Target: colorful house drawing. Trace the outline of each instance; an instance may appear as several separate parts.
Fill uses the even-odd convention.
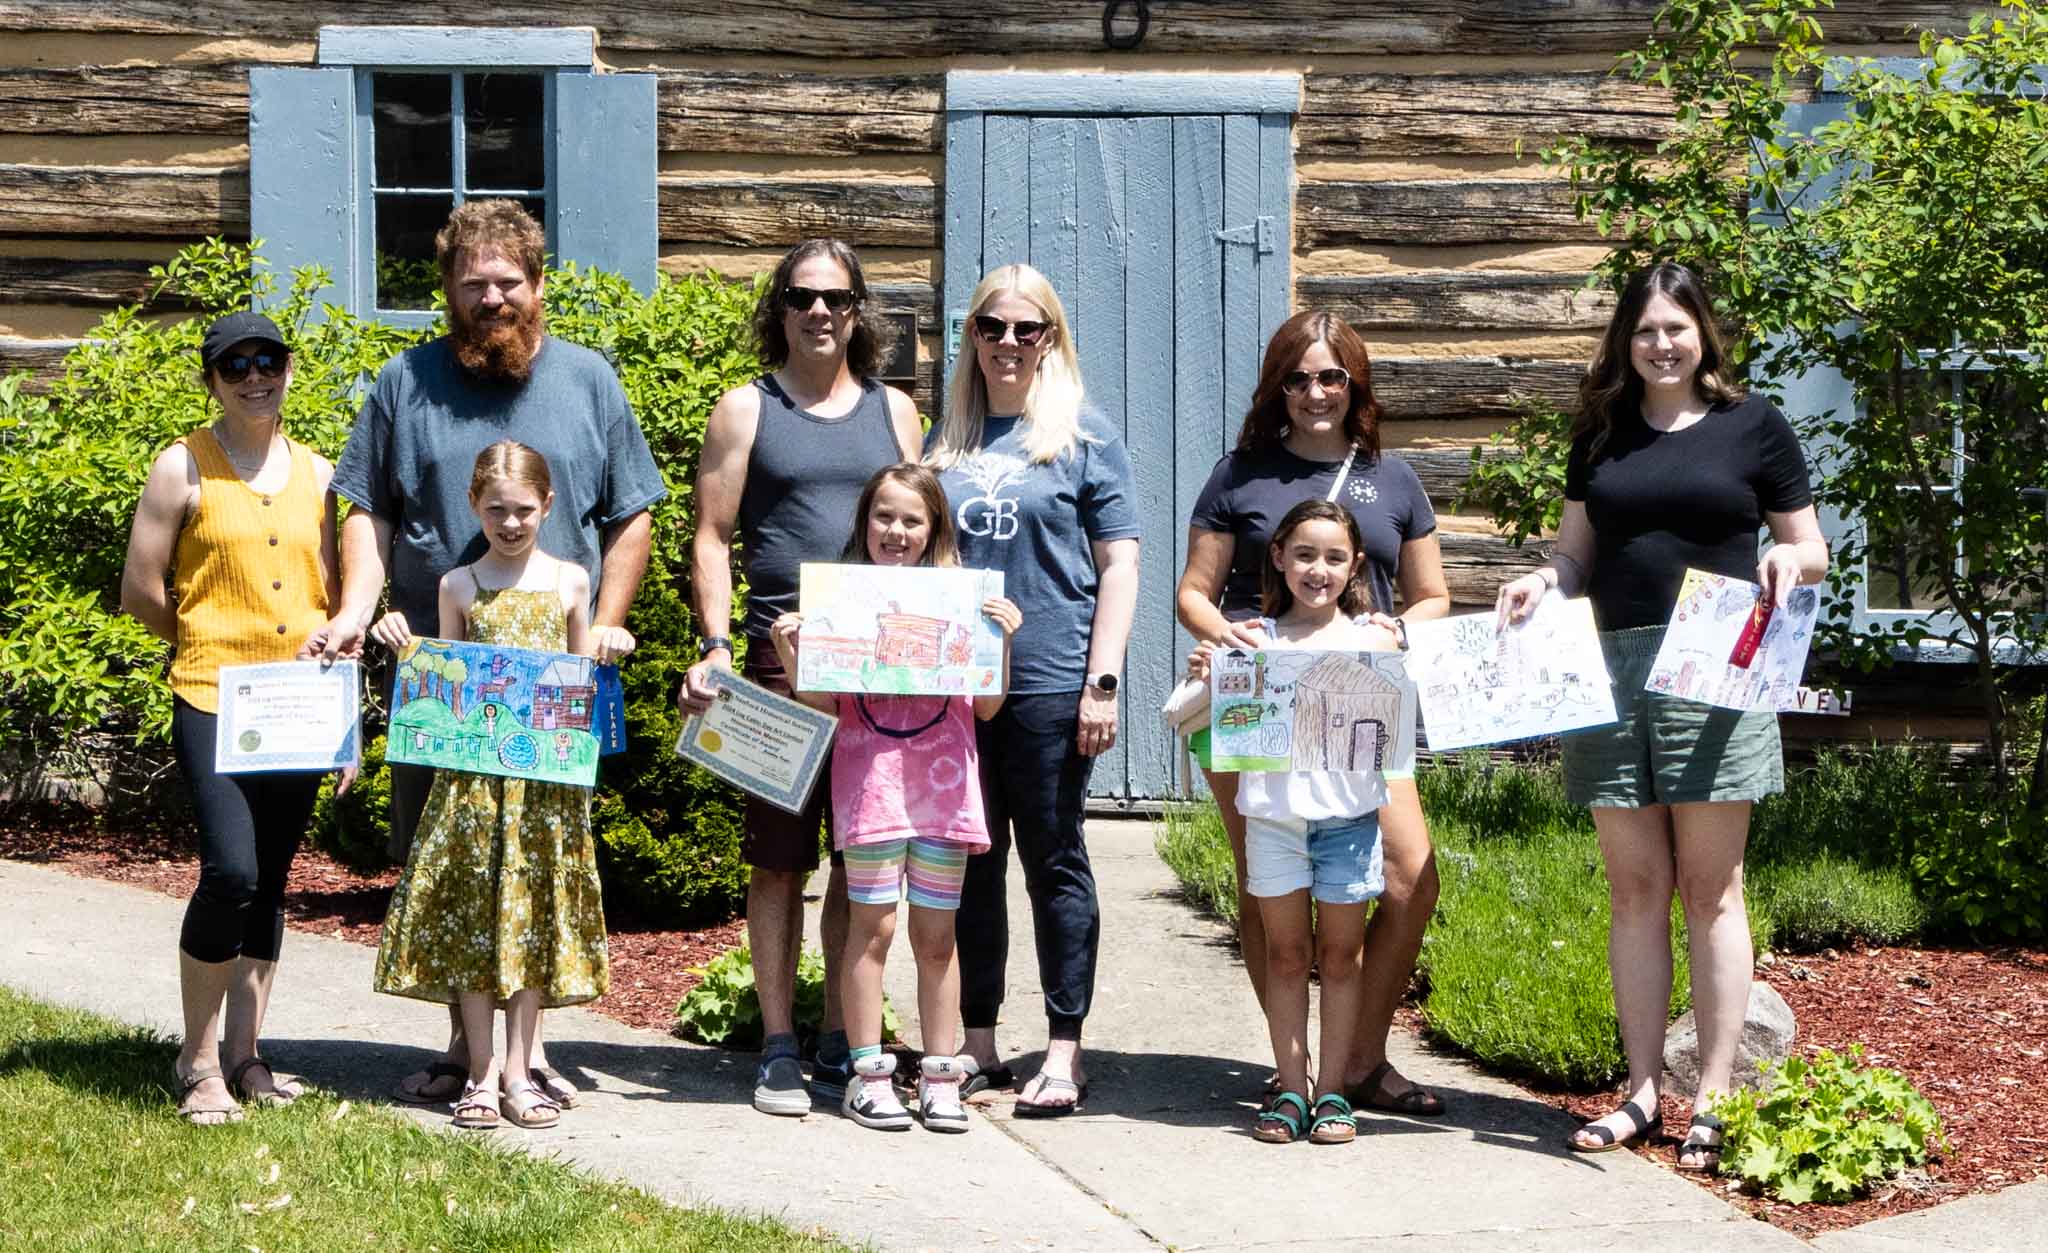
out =
[[[550,730],[561,728],[588,731],[591,727],[596,688],[591,676],[591,665],[588,659],[558,658],[545,669],[535,683],[532,711],[533,724],[537,729]]]
[[[844,636],[820,636],[807,634],[802,637],[801,646],[810,656],[823,658],[823,664],[857,671],[875,651],[875,642],[867,638]]]
[[[1402,702],[1402,688],[1366,664],[1334,654],[1324,658],[1298,680],[1295,690],[1292,764],[1294,769],[1347,771],[1384,768],[1392,737],[1399,724]]]
[[[878,632],[874,647],[875,658],[883,664],[919,668],[931,668],[940,665],[944,632],[952,624],[946,619],[892,611],[877,615]]]

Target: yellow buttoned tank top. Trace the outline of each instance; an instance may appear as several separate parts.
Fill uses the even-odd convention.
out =
[[[262,494],[241,479],[210,429],[201,429],[180,439],[196,462],[200,479],[198,504],[179,532],[174,559],[178,647],[169,673],[173,692],[200,711],[218,712],[218,671],[221,666],[291,660],[307,637],[328,620],[330,610],[320,557],[324,499],[309,448],[288,439],[289,477],[280,491]]]

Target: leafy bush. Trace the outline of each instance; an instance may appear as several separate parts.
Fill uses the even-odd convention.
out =
[[[315,806],[309,836],[314,846],[347,866],[362,871],[375,871],[387,864],[391,794],[390,773],[385,764],[386,738],[380,735],[368,741],[363,751],[358,777],[348,793],[338,798],[333,794],[337,776],[329,774],[323,781]]]
[[[1712,1109],[1725,1123],[1722,1169],[1755,1190],[1786,1203],[1845,1202],[1866,1194],[1872,1184],[1891,1177],[1946,1147],[1941,1121],[1933,1106],[1898,1071],[1861,1065],[1862,1047],[1856,1044],[1845,1057],[1823,1048],[1809,1061],[1795,1057],[1765,1074],[1765,1087],[1757,1093],[1739,1092],[1719,1100]]]
[[[1916,886],[1935,911],[1936,927],[1943,932],[1966,937],[2036,942],[2048,937],[2048,815],[2000,812],[1995,808],[1973,811],[1959,807],[1917,823],[1908,860]]]
[[[1561,775],[1554,765],[1496,764],[1483,752],[1469,752],[1449,761],[1441,758],[1417,772],[1418,792],[1432,823],[1456,823],[1481,838],[1491,834],[1507,835],[1550,827],[1592,833],[1592,823],[1587,807],[1570,804],[1565,797]]]
[[[164,758],[171,697],[162,680],[169,649],[118,610],[118,581],[130,516],[155,452],[209,418],[196,364],[197,343],[207,321],[261,297],[293,342],[296,374],[283,417],[289,433],[332,458],[339,454],[354,419],[361,384],[394,354],[435,332],[389,328],[310,300],[325,275],[299,271],[282,294],[249,248],[214,240],[185,250],[152,273],[195,311],[188,321],[159,322],[130,307],[111,313],[66,360],[65,373],[44,397],[26,392],[20,375],[0,382],[0,507],[11,521],[0,533],[0,738],[53,770],[147,777]],[[738,794],[672,757],[679,729],[671,698],[694,652],[695,626],[687,599],[693,482],[706,419],[719,394],[758,372],[746,329],[758,287],[711,276],[663,280],[645,296],[618,276],[569,267],[547,275],[549,331],[604,353],[613,361],[671,495],[655,508],[651,561],[628,622],[641,647],[624,669],[631,750],[605,762],[595,809],[595,828],[608,879],[655,921],[687,922],[730,915],[741,899],[744,879],[737,866]],[[371,864],[377,837],[349,814],[370,815],[372,780],[361,803],[328,807],[317,837],[354,864]]]
[[[1748,870],[1746,889],[1753,927],[1758,933],[1759,947],[1809,952],[1858,942],[1876,946],[1893,945],[1918,937],[1928,926],[1931,911],[1916,894],[1909,874],[1895,866],[1871,866],[1827,851],[1809,860],[1761,863]]]
[[[1235,927],[1240,917],[1235,863],[1218,811],[1213,803],[1170,804],[1163,813],[1155,837],[1155,849],[1163,862],[1176,874],[1187,901]]]
[[[744,1050],[758,1050],[763,1044],[763,1024],[748,944],[725,952],[706,966],[690,968],[701,980],[676,1007],[678,1032],[699,1042]],[[800,1042],[808,1049],[822,1029],[824,1006],[824,963],[821,951],[807,946],[800,956],[792,1010]],[[902,1023],[886,996],[883,1002],[882,1036],[885,1041],[897,1039]]]

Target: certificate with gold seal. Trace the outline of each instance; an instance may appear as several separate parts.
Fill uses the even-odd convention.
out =
[[[222,773],[273,771],[329,771],[359,763],[360,665],[356,662],[297,661],[220,667],[215,768]]]
[[[709,680],[720,690],[709,711],[687,718],[677,744],[677,754],[724,780],[788,812],[800,814],[825,764],[837,718],[722,671],[711,671]]]

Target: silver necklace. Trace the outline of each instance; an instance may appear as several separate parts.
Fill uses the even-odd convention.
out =
[[[253,466],[238,457],[229,442],[224,438],[220,428],[216,426],[214,433],[216,441],[238,474],[249,477],[259,474],[267,463],[275,435],[265,437],[261,451]]]

